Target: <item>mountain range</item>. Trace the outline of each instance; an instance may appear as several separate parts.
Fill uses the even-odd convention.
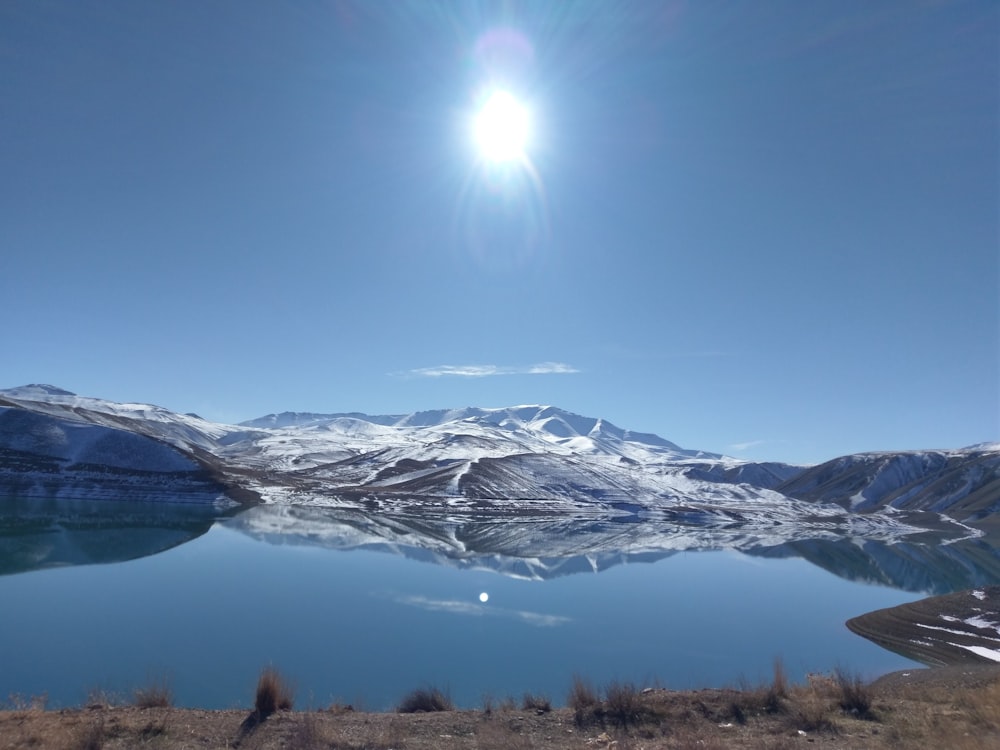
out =
[[[217,523],[266,542],[388,552],[440,565],[493,570],[504,575],[543,579],[658,559],[689,550],[731,550],[757,557],[800,557],[845,578],[934,593],[994,583],[1000,579],[1000,553],[990,538],[1000,505],[1000,444],[981,445],[963,449],[872,453],[841,457],[816,466],[750,462],[681,447],[660,437],[621,429],[609,422],[545,406],[428,411],[402,415],[280,413],[229,426],[153,406],[82,397],[52,386],[32,385],[0,391],[0,575],[46,567],[118,561],[153,554],[201,536]]]
[[[671,519],[689,525],[764,529],[785,524],[898,535],[931,525],[989,525],[1000,506],[1000,443],[950,450],[868,453],[842,457],[812,467],[745,461],[679,446],[658,436],[622,429],[601,418],[584,417],[548,405],[440,410],[401,415],[285,413],[267,415],[238,425],[221,424],[154,406],[83,397],[53,386],[29,385],[0,391],[0,496],[160,501],[252,505],[258,503],[433,514],[508,516],[559,514]]]

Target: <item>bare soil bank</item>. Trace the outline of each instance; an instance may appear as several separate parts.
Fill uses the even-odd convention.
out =
[[[593,704],[542,712],[511,707],[416,714],[365,713],[342,709],[311,711],[280,711],[259,722],[245,712],[166,708],[94,707],[60,711],[14,710],[0,712],[0,750],[51,748],[58,750],[232,748],[290,748],[340,750],[582,750],[657,750],[669,748],[746,748],[783,750],[787,748],[914,748],[941,747],[958,750],[1000,747],[1000,666],[974,666],[894,673],[868,685],[848,681],[848,688],[861,692],[845,703],[845,685],[829,677],[815,677],[806,685],[785,686],[777,673],[773,684],[736,690],[635,691]]]
[[[849,629],[887,649],[932,666],[996,663],[1000,657],[1000,586],[987,586],[979,589],[926,598],[921,600],[871,612],[848,620],[846,624]]]

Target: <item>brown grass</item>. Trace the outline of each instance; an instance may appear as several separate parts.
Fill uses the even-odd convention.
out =
[[[258,680],[255,695],[254,707],[259,718],[263,719],[280,710],[284,711],[291,710],[293,706],[294,694],[290,687],[277,670],[272,667],[263,669]]]
[[[613,724],[625,728],[639,722],[641,717],[648,711],[641,698],[641,694],[633,683],[612,681],[605,688],[605,699],[603,707],[603,715]]]
[[[872,712],[873,695],[868,686],[859,675],[846,672],[838,668],[835,672],[834,676],[839,692],[839,705],[844,712],[860,719],[872,720],[876,718]]]
[[[523,697],[521,706],[523,710],[532,710],[541,713],[547,713],[552,710],[551,701],[547,696],[540,694],[534,694],[526,692]]]
[[[516,711],[518,707],[517,703],[513,697],[508,695],[498,700],[491,694],[484,694],[482,701],[482,711],[485,716],[491,716],[498,711],[504,713]]]
[[[133,691],[133,704],[140,708],[163,708],[173,706],[173,692],[166,679],[155,680],[145,686],[137,688]]]
[[[413,690],[404,697],[397,708],[397,713],[420,713],[450,711],[455,708],[449,696],[436,687],[425,687]]]
[[[755,685],[742,681],[737,689],[733,691],[729,712],[732,718],[741,724],[745,724],[749,717],[758,716],[762,714],[779,714],[788,712],[788,702],[791,686],[781,658],[776,658],[773,663],[773,674],[771,682]]]
[[[23,709],[0,711],[0,750],[121,750],[144,747],[160,750],[185,750],[196,747],[239,747],[243,750],[292,747],[307,750],[574,750],[592,747],[598,750],[722,750],[788,750],[810,746],[836,750],[922,750],[929,748],[976,750],[1000,748],[1000,669],[973,675],[962,669],[941,675],[937,670],[915,670],[912,677],[866,684],[855,676],[833,675],[810,679],[807,684],[793,684],[779,676],[744,695],[733,689],[673,691],[663,689],[639,690],[629,683],[609,683],[600,697],[582,678],[575,678],[568,706],[545,713],[513,707],[509,712],[460,710],[409,715],[347,711],[284,712],[243,731],[245,712],[184,710],[172,708],[96,707],[56,711]],[[855,706],[859,687],[865,692],[874,721],[844,709],[845,689]],[[780,713],[765,710],[767,693],[782,694]],[[743,725],[734,720],[731,705],[747,705]],[[582,727],[576,720],[576,710],[587,711],[594,721]]]
[[[575,723],[579,726],[585,726],[595,720],[595,709],[600,703],[599,695],[591,683],[580,675],[574,675],[572,685],[567,698],[567,707],[573,710]]]
[[[44,711],[48,703],[48,694],[44,693],[37,695],[26,697],[19,693],[10,693],[5,704],[0,704],[0,707],[18,711],[30,710],[33,711]]]
[[[834,733],[838,730],[835,723],[838,713],[838,708],[835,696],[836,689],[833,681],[829,678],[821,682],[812,682],[808,685],[789,687],[785,706],[786,724],[793,732],[803,731],[810,734],[821,733]]]
[[[776,700],[784,699],[788,697],[789,683],[786,670],[780,657],[775,657],[773,664],[773,677],[770,690]]]

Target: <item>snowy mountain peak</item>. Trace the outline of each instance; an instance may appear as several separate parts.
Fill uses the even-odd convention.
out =
[[[17,398],[41,398],[49,396],[67,396],[71,397],[77,395],[69,391],[47,384],[30,384],[8,389],[0,390],[0,394],[6,395]]]
[[[255,497],[266,502],[315,504],[365,508],[412,504],[423,509],[552,511],[680,514],[717,517],[740,522],[759,517],[765,505],[790,523],[813,517],[875,512],[888,506],[901,511],[933,511],[960,520],[981,521],[1000,511],[1000,454],[988,445],[976,449],[851,455],[811,468],[772,463],[759,464],[681,448],[655,435],[626,431],[602,418],[586,417],[548,405],[523,405],[499,408],[468,407],[379,416],[291,412],[269,415],[239,426],[220,424],[146,404],[121,403],[77,396],[52,386],[32,385],[0,392],[0,410],[6,429],[0,429],[0,495],[59,492],[87,496],[100,492],[133,493],[136,485],[172,487],[177,452],[191,469],[183,491],[213,498],[221,484],[236,498]]]
[[[575,452],[608,454],[636,459],[635,450],[650,450],[659,455],[669,454],[674,457],[721,459],[719,455],[687,450],[654,434],[634,432],[622,429],[602,418],[587,417],[549,405],[519,405],[499,408],[464,407],[421,411],[403,415],[367,415],[354,412],[348,413],[321,414],[308,412],[286,412],[268,415],[241,423],[244,428],[299,429],[310,427],[333,426],[346,419],[402,430],[431,431],[449,429],[458,429],[497,437],[501,435],[520,436],[538,446],[558,446]],[[532,447],[522,442],[519,449],[530,452]]]
[[[961,449],[966,452],[1000,452],[1000,442],[983,442],[974,444]]]

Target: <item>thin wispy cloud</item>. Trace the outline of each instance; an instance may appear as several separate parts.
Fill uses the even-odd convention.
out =
[[[411,377],[428,377],[432,378],[447,377],[460,377],[477,378],[508,375],[535,375],[572,374],[580,372],[577,368],[565,363],[557,362],[544,362],[525,366],[505,366],[489,364],[481,365],[445,365],[412,369],[398,374]]]
[[[580,372],[578,369],[568,364],[556,362],[547,362],[533,365],[528,368],[526,374],[571,374]]]
[[[498,616],[521,620],[527,624],[544,627],[551,627],[570,622],[571,618],[528,611],[507,609],[481,603],[456,600],[447,600],[433,599],[421,596],[393,596],[394,600],[401,604],[413,606],[432,611],[439,611],[472,616]]]

